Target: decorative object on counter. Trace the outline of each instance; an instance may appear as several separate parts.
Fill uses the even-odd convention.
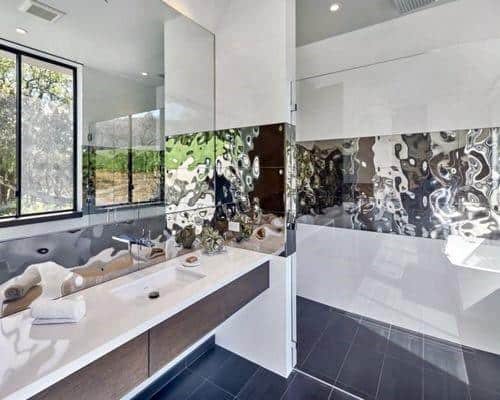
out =
[[[176,243],[180,245],[185,249],[191,249],[196,239],[196,233],[195,228],[193,225],[189,225],[181,229],[181,230],[176,236]]]
[[[160,257],[165,257],[165,250],[162,248],[156,247],[152,247],[149,254],[147,257],[148,260],[151,260],[156,259]]]
[[[79,322],[86,315],[86,302],[82,299],[68,299],[52,300],[40,299],[31,304],[31,315],[34,319],[33,324],[37,325],[50,324],[75,323]]]
[[[224,240],[217,230],[209,226],[205,226],[202,231],[201,236],[201,247],[205,250],[207,254],[216,254],[221,252],[225,250]]]
[[[252,222],[251,218],[243,214],[241,214],[232,220],[235,222],[239,224],[239,232],[235,233],[234,234],[238,242],[244,240],[248,240],[251,236],[253,232],[254,226]]]
[[[255,235],[258,240],[264,240],[266,237],[266,231],[265,227],[260,227],[255,231]]]
[[[6,301],[11,301],[16,300],[22,298],[35,286],[41,283],[41,275],[36,266],[29,266],[24,272],[24,273],[12,279],[4,291],[4,297]]]
[[[495,240],[500,238],[499,208],[498,153],[500,134],[499,128],[478,129],[417,133],[304,142],[297,144],[299,208],[299,222],[343,228],[439,239],[446,239],[450,235],[457,235],[469,239],[486,239]]]
[[[182,264],[184,267],[191,268],[195,267],[200,266],[200,259],[198,256],[194,255],[191,255],[187,257],[182,261]]]

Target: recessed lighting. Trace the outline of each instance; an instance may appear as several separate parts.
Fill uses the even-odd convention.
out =
[[[141,72],[141,75],[145,77],[146,77],[150,74],[147,72]]]
[[[19,35],[20,34],[24,35],[28,33],[28,31],[26,29],[18,27],[17,29],[16,27],[16,31]]]
[[[341,4],[339,3],[333,3],[330,7],[330,11],[333,13],[338,12],[341,8]]]

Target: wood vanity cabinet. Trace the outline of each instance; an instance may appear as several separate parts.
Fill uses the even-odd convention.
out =
[[[267,262],[182,311],[150,330],[150,374],[153,374],[174,359],[194,343],[207,334],[264,291],[269,287],[269,262]]]
[[[100,400],[119,399],[148,378],[148,333],[146,332],[62,380],[31,398],[37,400],[66,400],[70,399],[93,400]]]
[[[166,320],[143,334],[55,384],[32,398],[36,400],[65,400],[69,399],[98,400],[110,400],[119,399],[178,356],[193,344],[211,331],[269,287],[269,262],[267,262]]]

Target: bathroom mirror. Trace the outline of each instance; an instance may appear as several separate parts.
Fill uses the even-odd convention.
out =
[[[213,129],[213,60],[214,35],[159,0],[89,0],[84,2],[73,0],[5,0],[0,3],[0,60],[2,85],[8,88],[2,95],[0,148],[0,218],[11,218],[82,211],[89,225],[163,214],[165,210],[164,197],[164,163],[165,130],[170,134]],[[21,122],[20,129],[16,128],[17,114]],[[2,156],[7,153],[13,155],[8,159]]]

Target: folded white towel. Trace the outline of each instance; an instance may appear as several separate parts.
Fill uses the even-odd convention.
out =
[[[78,322],[85,316],[86,310],[86,305],[84,299],[50,300],[41,299],[34,302],[31,306],[31,316],[35,319],[34,324],[74,323]]]

